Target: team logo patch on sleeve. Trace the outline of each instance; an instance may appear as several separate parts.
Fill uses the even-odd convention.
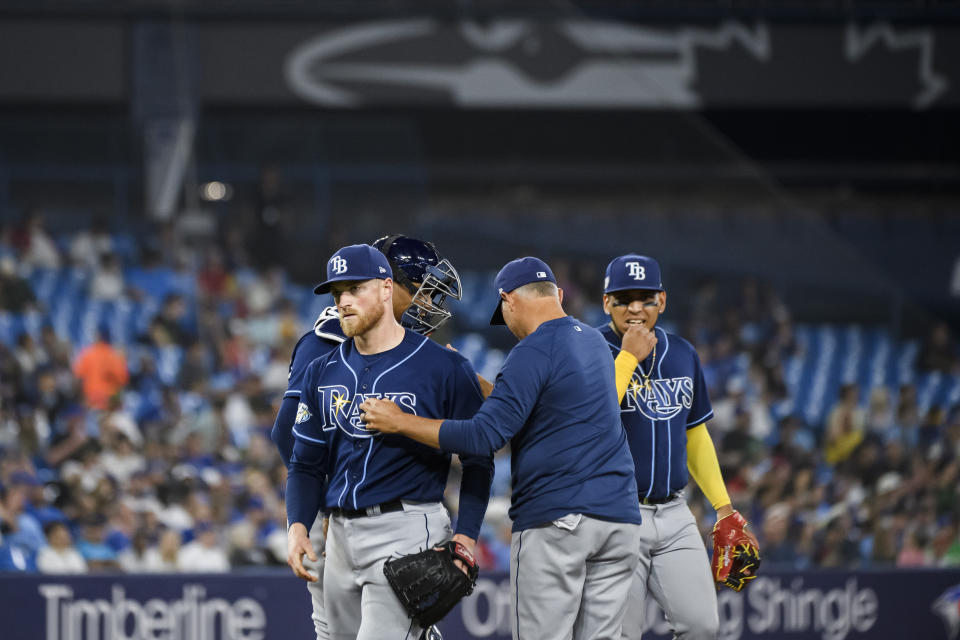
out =
[[[300,424],[309,420],[312,416],[311,412],[306,404],[301,402],[298,406],[297,411],[295,423]]]

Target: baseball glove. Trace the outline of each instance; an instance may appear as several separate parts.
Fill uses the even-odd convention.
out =
[[[733,513],[718,520],[713,529],[714,553],[713,551],[712,569],[716,581],[738,592],[744,588],[748,582],[756,577],[760,562],[760,553],[756,537],[745,529],[749,523],[735,510]]]
[[[461,544],[452,540],[431,549],[387,560],[384,566],[384,573],[388,582],[411,618],[422,627],[427,627],[439,621],[464,597],[472,593],[478,574],[478,567],[473,555]],[[469,569],[466,575],[456,563],[457,558]]]

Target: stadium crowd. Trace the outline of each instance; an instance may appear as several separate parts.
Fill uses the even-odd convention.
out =
[[[0,226],[0,324],[20,318],[15,335],[0,336],[0,571],[91,572],[221,571],[286,563],[284,492],[286,470],[268,436],[284,389],[291,349],[313,320],[292,297],[284,270],[255,261],[257,237],[228,232],[198,244],[166,227],[142,241],[123,242],[100,222],[86,231],[54,236],[37,213],[22,224]],[[756,527],[765,564],[791,567],[960,566],[960,401],[922,408],[913,384],[839,387],[835,404],[822,421],[811,423],[792,403],[785,364],[804,348],[790,313],[771,288],[756,280],[745,280],[731,296],[709,280],[696,289],[674,327],[697,346],[708,379],[716,417],[709,423],[733,502]],[[52,301],[38,288],[38,273],[81,274],[83,301],[133,307],[145,313],[129,325],[103,313],[74,336],[57,328],[77,325],[72,317],[53,322]],[[503,570],[509,567],[509,450],[497,455],[494,491],[479,546],[482,567]],[[960,379],[957,343],[946,325],[935,325],[911,366]],[[603,265],[557,268],[570,312],[597,317],[595,291]],[[705,537],[712,527],[713,511],[695,488],[687,494]],[[450,334],[470,330],[455,319]]]

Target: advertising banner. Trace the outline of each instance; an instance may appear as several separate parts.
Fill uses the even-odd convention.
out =
[[[285,572],[192,575],[0,576],[0,636],[5,640],[306,640],[314,637],[308,593],[303,583]],[[960,636],[960,570],[868,572],[766,572],[740,594],[724,589],[719,594],[720,640],[760,639],[809,640],[957,640]],[[439,625],[446,640],[510,639],[510,608],[509,575],[488,573],[479,580],[476,591]],[[670,639],[669,625],[653,601],[647,603],[649,620],[644,639]]]

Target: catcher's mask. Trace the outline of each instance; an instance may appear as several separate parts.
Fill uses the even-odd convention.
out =
[[[401,325],[419,334],[428,335],[434,331],[453,315],[445,306],[449,297],[460,301],[463,294],[459,275],[449,260],[442,258],[432,243],[397,234],[380,238],[371,244],[386,256],[391,267],[394,282],[405,288],[412,295],[412,303],[403,313],[400,320]],[[414,282],[420,282],[419,288]]]

